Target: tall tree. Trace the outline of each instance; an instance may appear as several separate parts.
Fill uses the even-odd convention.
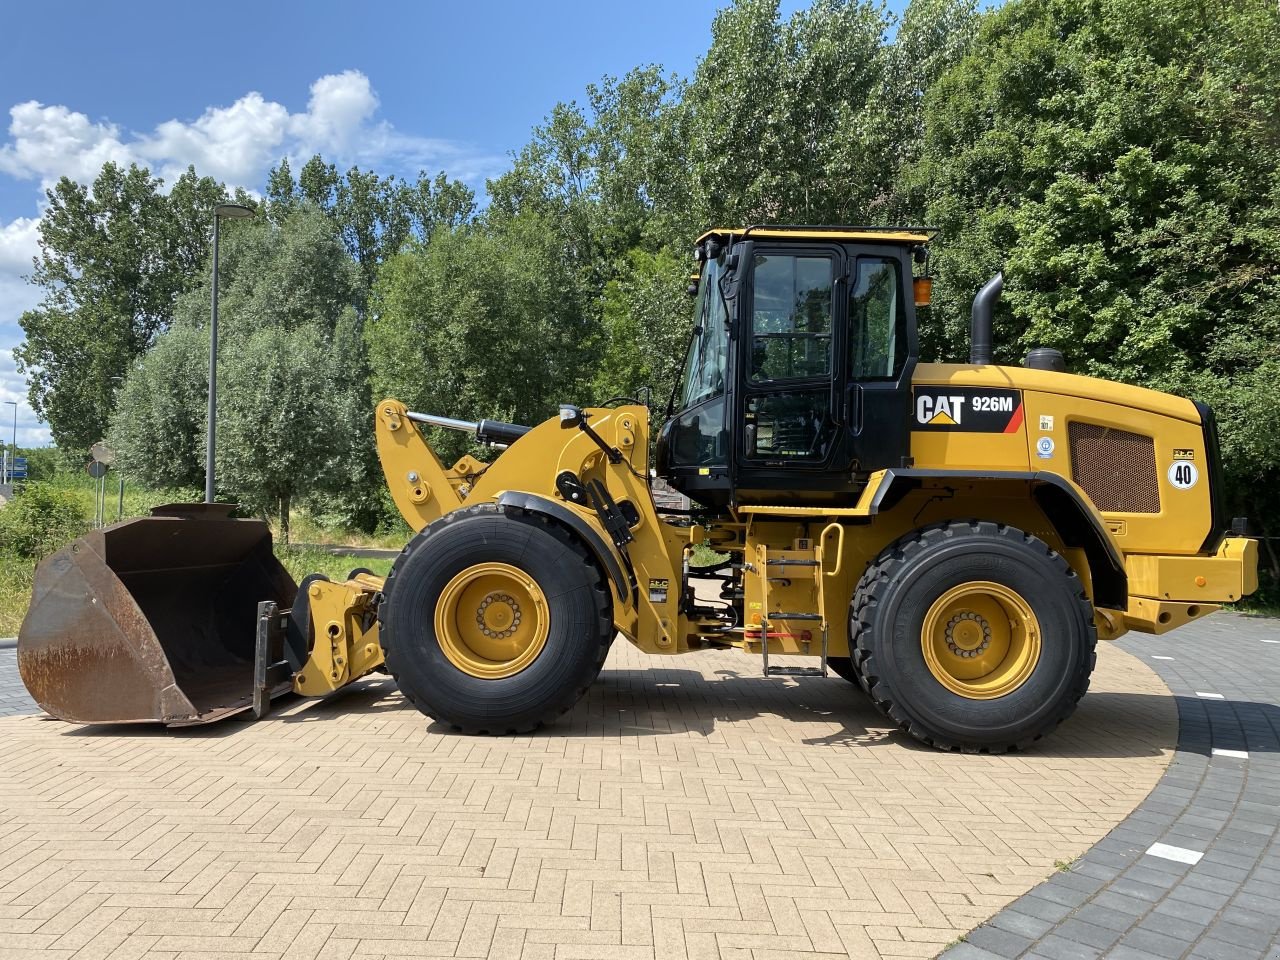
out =
[[[448,178],[442,171],[433,180],[423,171],[412,181],[351,167],[344,175],[316,154],[304,166],[296,182],[286,158],[268,173],[268,195],[275,217],[286,217],[302,201],[324,211],[336,225],[345,247],[360,267],[365,295],[372,289],[380,265],[399,250],[411,236],[425,241],[438,224],[457,225],[471,218],[475,211],[474,193],[463,183]]]
[[[300,498],[341,489],[348,500],[375,499],[367,367],[356,306],[361,296],[359,270],[347,253],[331,220],[310,204],[302,200],[281,222],[245,221],[228,233],[220,277],[220,318],[217,469],[219,493],[278,518],[287,537],[289,508]],[[145,482],[164,485],[189,484],[204,476],[204,415],[207,392],[207,306],[210,289],[204,284],[181,297],[174,325],[128,376],[110,433],[127,470]]]
[[[1156,6],[1144,0],[1015,0],[986,18],[971,53],[935,83],[926,100],[926,136],[922,159],[909,171],[910,187],[927,197],[926,214],[943,229],[938,317],[927,346],[937,356],[957,356],[964,342],[964,312],[978,284],[997,268],[1005,267],[1009,286],[997,328],[997,356],[1013,362],[1027,346],[1058,346],[1077,372],[1144,384],[1213,401],[1223,417],[1226,461],[1236,510],[1263,519],[1269,529],[1280,521],[1280,459],[1273,397],[1280,364],[1280,104],[1280,12],[1255,0],[1173,0]]]
[[[598,348],[598,332],[582,313],[581,276],[553,224],[529,212],[494,225],[480,224],[437,230],[429,244],[417,243],[388,262],[381,275],[367,331],[375,395],[394,395],[417,409],[471,419],[488,418],[535,424],[554,413],[556,402],[581,400],[587,395]],[[457,434],[440,438],[449,453],[463,452]]]
[[[32,409],[49,424],[56,444],[84,448],[102,437],[113,404],[116,382],[171,321],[178,296],[197,282],[208,253],[211,209],[227,198],[223,186],[188,169],[165,194],[162,181],[134,164],[126,170],[107,162],[90,188],[64,177],[47,193],[49,205],[39,225],[40,252],[30,280],[44,291],[43,303],[20,318],[26,341],[14,351],[19,372],[27,376]]]

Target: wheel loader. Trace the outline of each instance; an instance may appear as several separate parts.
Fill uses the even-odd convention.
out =
[[[265,523],[231,517],[229,505],[176,505],[87,535],[43,562],[19,640],[20,673],[37,702],[53,716],[86,723],[200,724],[249,709],[261,718],[277,695],[324,696],[374,671],[388,671],[410,703],[448,727],[488,735],[530,731],[568,711],[595,680],[616,637],[654,655],[732,648],[765,677],[829,676],[855,684],[897,727],[938,748],[997,752],[1031,745],[1069,716],[1088,687],[1097,642],[1132,630],[1161,635],[1256,590],[1257,544],[1225,512],[1218,437],[1211,409],[1193,400],[1068,373],[1057,350],[1033,350],[1020,367],[992,363],[992,312],[1003,282],[998,274],[975,296],[969,364],[924,363],[919,360],[917,310],[929,300],[928,229],[774,225],[709,231],[697,240],[692,330],[680,382],[651,453],[649,408],[627,399],[585,409],[565,404],[554,418],[533,427],[417,413],[388,398],[373,411],[377,447],[391,497],[415,533],[384,579],[358,570],[342,583],[311,575],[296,586],[275,559]],[[466,431],[497,455],[443,463],[424,437],[424,426]],[[654,498],[659,482],[688,499]]]

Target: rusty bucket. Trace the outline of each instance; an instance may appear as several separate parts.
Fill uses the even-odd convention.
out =
[[[86,535],[44,560],[36,571],[31,605],[18,636],[18,662],[23,681],[36,702],[52,716],[81,723],[159,722],[176,726],[209,722],[246,709],[252,702],[258,602],[275,601],[282,610],[292,605],[297,586],[273,554],[270,528],[262,521],[229,518],[233,504],[181,504],[155,508],[150,517],[122,522]]]

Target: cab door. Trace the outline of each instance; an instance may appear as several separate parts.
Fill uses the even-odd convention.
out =
[[[909,465],[911,418],[911,382],[918,356],[917,331],[911,280],[912,268],[909,253],[900,247],[857,246],[847,249],[848,275],[845,324],[846,344],[843,349],[846,418],[851,471],[860,476],[883,468],[900,468]]]
[[[840,245],[768,245],[757,242],[753,250],[749,289],[740,294],[738,336],[740,356],[737,398],[738,430],[736,485],[741,488],[787,486],[796,472],[819,473],[827,470],[840,449],[844,402],[843,391],[837,388],[839,330],[845,313],[839,291],[844,282],[845,256]]]

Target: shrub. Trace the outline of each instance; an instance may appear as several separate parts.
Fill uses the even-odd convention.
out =
[[[75,496],[68,491],[55,488],[47,484],[37,482],[26,485],[16,497],[0,511],[0,551],[20,557],[38,559],[85,532],[89,527],[88,515]]]

